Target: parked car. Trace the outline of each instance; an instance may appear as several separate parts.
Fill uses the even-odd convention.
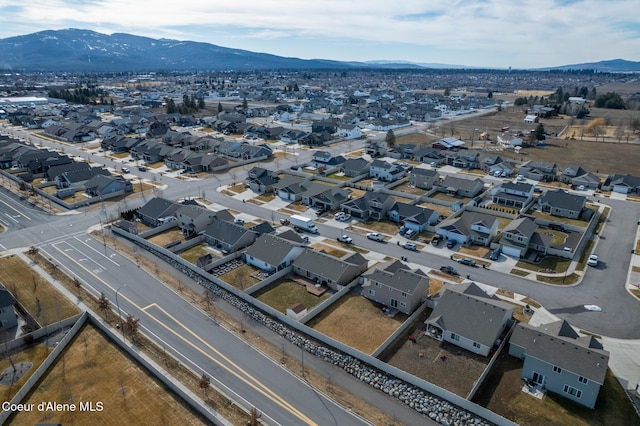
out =
[[[454,240],[448,240],[446,245],[447,247],[447,248],[451,249],[456,246],[456,241]]]
[[[384,241],[384,237],[378,233],[374,233],[368,233],[366,236],[367,238],[371,240],[380,242]]]
[[[403,248],[408,250],[417,251],[417,247],[415,243],[409,242],[405,242],[402,246]]]
[[[552,223],[548,225],[548,228],[552,230],[561,231],[561,232],[565,231],[565,229],[563,225],[559,224]]]
[[[583,185],[579,185],[578,187],[577,185],[577,190],[583,191],[584,189],[585,191],[585,186]]]
[[[139,166],[138,169],[139,171],[143,172],[147,171],[147,168],[144,166]]]
[[[130,169],[126,167],[122,167],[122,172],[124,173],[128,173],[126,174],[130,173]]]
[[[338,237],[337,236],[337,241],[348,244],[354,243],[351,237],[347,235],[342,235]]]
[[[437,247],[438,245],[442,239],[443,238],[439,235],[437,234],[432,238],[431,243],[434,247]]]
[[[451,266],[447,265],[444,265],[440,267],[440,271],[454,276],[458,276],[459,274],[456,269]]]
[[[408,239],[412,239],[417,235],[417,231],[410,229],[405,232],[404,237]]]
[[[526,180],[524,176],[522,175],[518,175],[516,180],[519,182],[524,182]]]
[[[490,259],[496,261],[494,260],[498,260],[501,253],[500,248],[496,248],[498,249],[493,250],[490,256]]]
[[[436,161],[432,162],[429,165],[431,166],[429,167],[436,168],[438,167],[438,162],[434,162]]]
[[[345,214],[344,212],[339,212],[334,215],[334,219],[340,221],[344,218]]]
[[[244,225],[245,223],[245,221],[244,220],[240,218],[236,218],[235,220],[234,218],[234,223],[240,225]]]
[[[476,262],[473,260],[469,258],[460,258],[459,260],[458,258],[458,263],[469,266],[474,267],[476,266]]]
[[[598,265],[598,255],[595,254],[591,254],[589,258],[587,264],[594,267]]]

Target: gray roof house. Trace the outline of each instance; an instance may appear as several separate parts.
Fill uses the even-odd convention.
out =
[[[616,192],[625,194],[630,193],[640,193],[640,177],[627,174],[616,174],[608,176],[601,188],[604,190],[608,190]]]
[[[412,270],[407,266],[396,260],[392,262],[387,262],[379,265],[371,271],[362,275],[362,295],[366,298],[408,315],[417,309],[429,293],[429,279],[421,269]]]
[[[123,191],[123,193],[133,191],[132,183],[126,180],[121,176],[109,176],[98,174],[89,179],[84,185],[86,194],[91,197],[100,197],[119,192],[119,191]]]
[[[369,176],[373,178],[388,182],[392,182],[401,179],[404,175],[404,169],[399,166],[395,165],[383,160],[377,159],[372,162],[369,171]]]
[[[258,233],[241,225],[228,221],[215,219],[205,229],[202,233],[205,237],[205,241],[210,245],[218,248],[224,252],[235,252],[251,245],[258,238]]]
[[[537,326],[521,323],[517,325],[510,339],[509,354],[524,360],[522,371],[522,378],[584,406],[594,409],[600,389],[604,383],[608,366],[609,354],[597,340],[594,336],[580,336],[565,320]]]
[[[527,178],[539,181],[554,181],[557,176],[557,165],[553,163],[549,163],[540,161],[528,161],[520,166],[519,170],[519,174],[520,174]]]
[[[510,182],[505,182],[494,190],[492,190],[493,194],[492,201],[496,204],[521,210],[533,200],[534,186],[528,183]]]
[[[293,270],[296,274],[322,285],[326,285],[334,290],[339,290],[355,279],[367,270],[368,262],[362,255],[356,253],[345,258],[339,259],[328,254],[309,248],[305,248],[303,252],[293,261]]]
[[[12,296],[8,290],[4,286],[0,285],[0,331],[4,331],[13,327],[17,326],[17,317],[13,307],[14,300]]]
[[[447,175],[439,186],[439,191],[448,193],[464,197],[474,197],[484,190],[484,183],[480,178],[472,179],[462,178],[457,176]]]
[[[428,227],[436,224],[439,218],[439,213],[431,209],[421,207],[411,204],[400,202],[396,202],[389,211],[388,214],[389,219],[394,222],[402,222],[407,229],[411,229],[421,233],[423,231]]]
[[[261,193],[268,192],[273,192],[274,186],[279,180],[278,174],[276,172],[256,166],[249,170],[246,181],[249,186],[253,191]]]
[[[364,174],[368,174],[370,169],[370,162],[362,158],[354,158],[352,159],[347,159],[340,167],[341,171],[348,177],[356,177]]]
[[[425,321],[427,334],[436,339],[450,343],[482,356],[488,356],[494,347],[498,345],[501,337],[513,315],[514,306],[502,301],[494,296],[490,296],[474,283],[467,284],[445,285],[434,300],[436,304],[429,318]]]
[[[510,222],[503,230],[500,237],[500,244],[501,252],[508,256],[519,258],[524,256],[529,249],[535,250],[544,254],[551,245],[553,235],[548,233],[540,233],[536,231],[538,227],[534,220],[528,217],[521,217]]]
[[[176,212],[178,224],[184,236],[191,237],[201,232],[216,218],[220,220],[233,220],[233,216],[228,211],[224,210],[218,213],[201,206],[193,205],[182,205]]]
[[[550,190],[537,199],[542,211],[550,214],[556,216],[575,219],[579,218],[585,206],[586,201],[586,197],[580,195],[570,194],[560,189],[554,191]]]
[[[303,202],[308,200],[307,204],[311,207],[317,207],[321,209],[333,210],[339,207],[343,203],[350,199],[351,190],[342,188],[331,187],[319,193],[307,197],[307,193],[303,195]]]
[[[305,248],[288,240],[269,234],[262,234],[244,253],[245,262],[249,265],[256,266],[264,271],[271,272],[279,271],[290,265],[293,261]]]
[[[144,206],[140,207],[136,212],[136,216],[140,219],[140,221],[152,227],[155,227],[163,223],[171,220],[175,220],[176,211],[182,206],[180,204],[166,199],[156,197],[147,202]]]
[[[413,187],[429,190],[439,182],[440,177],[438,172],[434,170],[419,168],[413,168],[410,173],[409,178],[409,182]]]
[[[462,244],[474,243],[479,245],[488,246],[496,236],[499,222],[497,217],[485,214],[465,211],[458,217],[445,220],[440,223],[436,226],[436,233],[446,238],[446,239],[455,241]]]
[[[278,182],[273,184],[273,189],[281,199],[291,201],[299,201],[307,189],[305,185],[307,181],[305,178],[289,175],[284,175]]]
[[[384,218],[389,210],[395,202],[395,199],[390,195],[377,192],[367,192],[360,198],[349,200],[341,205],[343,211],[358,219],[365,220],[371,219],[376,220],[380,220]]]

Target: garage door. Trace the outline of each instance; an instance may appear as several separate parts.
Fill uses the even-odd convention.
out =
[[[513,247],[505,246],[501,246],[501,252],[507,256],[518,258],[520,258],[521,253],[519,249]]]

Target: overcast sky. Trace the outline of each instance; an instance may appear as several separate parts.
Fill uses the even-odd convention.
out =
[[[50,29],[80,28],[106,33],[124,32],[143,36],[207,42],[221,46],[307,59],[318,58],[347,61],[390,60],[488,67],[534,68],[621,58],[636,61],[640,60],[640,0],[374,0],[147,0],[0,0],[0,39]]]

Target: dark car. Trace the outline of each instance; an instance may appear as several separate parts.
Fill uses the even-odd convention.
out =
[[[490,256],[490,259],[496,261],[494,260],[498,260],[501,252],[499,247],[498,249],[493,250]]]
[[[144,166],[140,166],[139,168],[138,166],[138,170],[142,172],[148,171],[146,170],[148,169]]]
[[[474,267],[476,266],[476,262],[474,260],[467,258],[462,258],[458,260],[459,263],[465,265]]]
[[[559,224],[552,223],[548,225],[548,228],[552,230],[561,231],[561,232],[565,231],[565,230],[564,226]]]
[[[456,241],[454,240],[448,240],[446,246],[448,246],[446,247],[450,249],[454,247],[455,247],[456,243]]]
[[[440,271],[451,275],[458,276],[459,274],[456,269],[451,266],[447,265],[444,265],[440,267]]]

